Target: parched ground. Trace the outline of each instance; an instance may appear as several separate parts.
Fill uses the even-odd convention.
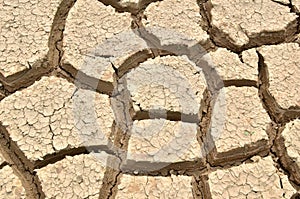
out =
[[[132,199],[178,198],[231,199],[300,199],[300,1],[296,0],[59,0],[0,0],[0,199],[39,198],[72,199],[105,198]]]

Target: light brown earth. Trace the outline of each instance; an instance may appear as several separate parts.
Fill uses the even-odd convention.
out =
[[[286,0],[132,0],[0,0],[0,199],[39,198],[71,199],[76,198],[125,199],[186,198],[215,199],[224,198],[237,199],[251,198],[300,199],[300,0]]]

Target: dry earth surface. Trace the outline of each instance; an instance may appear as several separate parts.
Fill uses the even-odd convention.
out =
[[[300,199],[300,4],[298,0],[59,0],[0,0],[0,199],[38,198],[73,199],[80,198],[118,199],[193,198],[218,199],[222,198],[239,199],[280,199]]]

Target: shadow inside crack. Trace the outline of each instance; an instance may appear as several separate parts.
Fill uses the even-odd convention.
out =
[[[41,199],[45,198],[45,195],[42,189],[41,183],[38,177],[34,171],[33,164],[25,155],[23,151],[19,148],[15,141],[12,140],[5,126],[0,122],[0,148],[3,153],[3,156],[12,164],[12,168],[14,171],[18,176],[22,182],[23,187],[24,186],[26,193],[27,198],[41,198]]]
[[[190,123],[194,123],[199,124],[199,121],[198,114],[186,114],[176,111],[167,111],[159,109],[151,109],[153,110],[145,111],[144,110],[138,111],[136,112],[133,118],[133,120],[138,120],[157,119],[165,119],[171,121],[180,121]]]
[[[7,77],[3,76],[0,72],[0,81],[3,85],[5,89],[11,93],[22,88],[25,88],[31,85],[36,81],[42,77],[44,75],[50,72],[51,69],[46,58],[45,58],[37,60],[29,69],[27,69],[23,70],[16,73]]]
[[[198,4],[200,8],[200,13],[204,20],[204,28],[209,34],[212,41],[216,46],[221,47],[228,49],[233,52],[238,53],[251,48],[259,47],[263,45],[279,44],[285,42],[290,42],[294,40],[297,33],[299,33],[298,23],[299,17],[296,19],[288,23],[283,30],[273,31],[263,31],[250,35],[245,32],[243,33],[248,37],[249,41],[242,45],[237,45],[230,35],[230,34],[217,27],[212,24],[212,19],[211,10],[213,9],[213,5],[211,1],[207,0],[198,0]],[[291,12],[295,12],[295,8],[291,7]],[[290,7],[290,4],[286,5]]]
[[[300,193],[294,193],[296,194],[292,195],[291,199],[300,199]]]
[[[289,107],[288,109],[284,109],[277,103],[276,99],[272,95],[269,90],[269,77],[268,66],[265,64],[263,55],[258,51],[257,52],[259,59],[258,69],[259,71],[259,95],[263,103],[264,108],[265,108],[272,120],[276,122],[277,123],[281,123],[283,124],[298,118],[300,118],[300,107]]]
[[[295,160],[291,158],[288,154],[287,149],[285,144],[285,140],[282,134],[283,130],[285,129],[285,125],[282,125],[277,131],[277,133],[276,138],[275,138],[273,147],[271,149],[274,154],[279,158],[280,167],[284,169],[288,174],[290,181],[291,181],[297,185],[300,186],[300,174],[299,167],[295,161]]]
[[[112,83],[110,82],[104,81],[100,79],[95,78],[88,75],[81,71],[76,69],[75,67],[70,64],[63,64],[61,67],[62,70],[68,74],[71,78],[66,78],[73,83],[75,83],[76,86],[80,88],[83,88],[87,86],[92,87],[89,89],[97,91],[99,93],[105,94],[111,96],[113,92],[114,88]]]

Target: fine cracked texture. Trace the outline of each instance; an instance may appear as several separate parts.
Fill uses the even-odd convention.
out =
[[[298,165],[299,171],[300,169],[300,133],[299,135],[300,129],[300,121],[299,119],[295,120],[295,121],[288,123],[282,133],[282,135],[285,141],[284,142],[285,148],[286,146],[288,156]]]
[[[211,66],[217,70],[218,74],[222,80],[250,80],[257,81],[258,77],[258,72],[257,68],[258,58],[256,54],[255,49],[251,49],[243,52],[242,56],[244,63],[242,63],[237,54],[234,53],[224,48],[218,48],[215,52],[210,52],[204,56],[206,60],[210,63]],[[226,59],[223,58],[226,57]]]
[[[30,160],[34,160],[42,159],[45,155],[53,153],[63,149],[87,145],[107,145],[114,116],[110,106],[108,96],[81,89],[74,93],[76,89],[75,85],[71,84],[67,80],[55,77],[43,77],[42,79],[26,89],[17,92],[4,99],[0,103],[0,120],[7,129],[11,137]]]
[[[26,197],[25,189],[24,188],[19,178],[14,174],[13,170],[10,166],[6,166],[0,170],[0,183],[1,181],[0,188],[0,198],[11,199],[25,199]]]
[[[209,37],[207,33],[200,27],[204,22],[199,12],[199,7],[196,0],[187,0],[183,1],[179,0],[165,0],[150,4],[146,9],[144,13],[146,18],[143,22],[146,28],[152,32],[161,40],[163,45],[171,44],[175,42],[180,42],[179,38],[185,40],[185,39],[192,40],[199,42],[203,44],[206,43]]]
[[[37,174],[41,181],[42,188],[47,198],[66,199],[79,199],[86,198],[97,199],[99,196],[99,190],[102,184],[106,165],[106,160],[108,156],[106,153],[102,152],[102,153],[95,155],[96,154],[80,155],[72,157],[68,156],[64,159],[54,164],[47,165],[46,167],[37,170]]]
[[[292,106],[296,106],[300,107],[300,94],[299,96],[300,80],[299,78],[300,74],[300,68],[299,64],[300,60],[300,49],[299,44],[295,43],[285,43],[287,44],[272,45],[268,46],[264,46],[258,49],[259,53],[263,56],[264,62],[268,68],[269,74],[269,90],[281,107],[285,109],[289,108]]]
[[[1,18],[0,25],[1,32],[0,37],[0,73],[5,77],[7,77],[28,68],[37,61],[46,58],[48,51],[48,39],[56,10],[61,0],[50,0],[52,1],[44,0],[40,1],[32,0],[21,1],[13,0],[0,0],[0,14]]]
[[[141,63],[139,67],[129,72],[126,76],[128,90],[130,91],[134,105],[135,111],[143,110],[146,111],[151,111],[151,109],[160,109],[166,111],[175,111],[187,114],[197,114],[199,111],[201,101],[203,97],[204,90],[206,89],[206,81],[201,68],[198,68],[188,60],[186,56],[179,57],[171,56],[164,57],[158,57],[154,59],[149,59],[145,62]]]
[[[224,47],[228,47],[232,50],[237,51],[241,49],[245,46],[253,46],[272,43],[281,42],[292,36],[297,30],[296,20],[297,16],[295,13],[290,13],[289,6],[284,6],[269,0],[263,0],[253,1],[245,0],[234,2],[236,1],[224,0],[211,0],[212,7],[211,12],[211,23],[215,41]]]
[[[154,198],[152,199],[164,198],[193,199],[192,190],[192,184],[191,186],[192,177],[186,176],[175,176],[173,175],[169,177],[163,177],[139,176],[123,175],[120,180],[122,182],[118,186],[118,191],[115,199],[136,198],[141,199]]]
[[[211,192],[212,199],[228,198],[226,199],[250,198],[248,199],[261,198],[265,199],[274,198],[281,198],[290,199],[291,197],[296,191],[289,182],[287,176],[277,170],[273,163],[272,158],[268,156],[269,157],[263,158],[257,157],[253,157],[254,162],[240,165],[229,169],[219,170],[213,172],[209,174],[209,180],[208,180]]]
[[[243,56],[241,57],[243,62],[247,65],[252,68],[255,68],[258,72],[257,68],[258,68],[259,57],[258,56],[255,48],[254,48],[247,50],[243,51],[241,55]],[[258,73],[257,71],[255,74]],[[256,79],[257,81],[257,78]]]
[[[118,67],[120,62],[119,59],[123,60],[139,49],[141,50],[145,48],[146,44],[131,31],[131,18],[129,13],[117,13],[112,6],[107,6],[96,0],[87,1],[79,0],[71,10],[66,21],[66,29],[64,32],[63,48],[64,52],[63,59],[63,64],[67,65],[70,64],[77,70],[81,71],[88,76],[103,80],[113,82],[113,73],[112,62]],[[75,77],[77,72],[72,72],[72,69],[68,68],[67,68]]]
[[[227,152],[231,150],[243,147],[248,144],[252,144],[260,140],[269,140],[266,131],[268,125],[271,121],[268,115],[262,106],[260,100],[258,96],[258,89],[251,87],[236,87],[232,86],[221,89],[227,94],[225,96],[226,100],[226,104],[222,104],[226,106],[226,115],[214,114],[213,115],[211,127],[212,129],[212,135],[215,142],[216,148],[219,153],[223,152]],[[222,121],[223,117],[225,118],[224,127],[222,132],[213,130],[215,129],[219,130],[218,125],[220,125],[219,121]]]
[[[174,163],[184,161],[192,161],[197,159],[202,158],[201,147],[197,140],[197,124],[170,121],[162,119],[156,119],[152,120],[134,121],[133,126],[131,137],[129,141],[128,148],[127,160],[142,161],[152,163]]]
[[[299,28],[300,0],[292,0],[113,0],[0,0],[0,198],[50,198],[86,198],[117,198],[121,199],[172,198],[206,198],[211,199],[276,198],[297,199],[300,193],[300,142],[299,138],[300,124],[299,114],[300,104],[298,91],[300,87],[299,49],[300,39]]]

